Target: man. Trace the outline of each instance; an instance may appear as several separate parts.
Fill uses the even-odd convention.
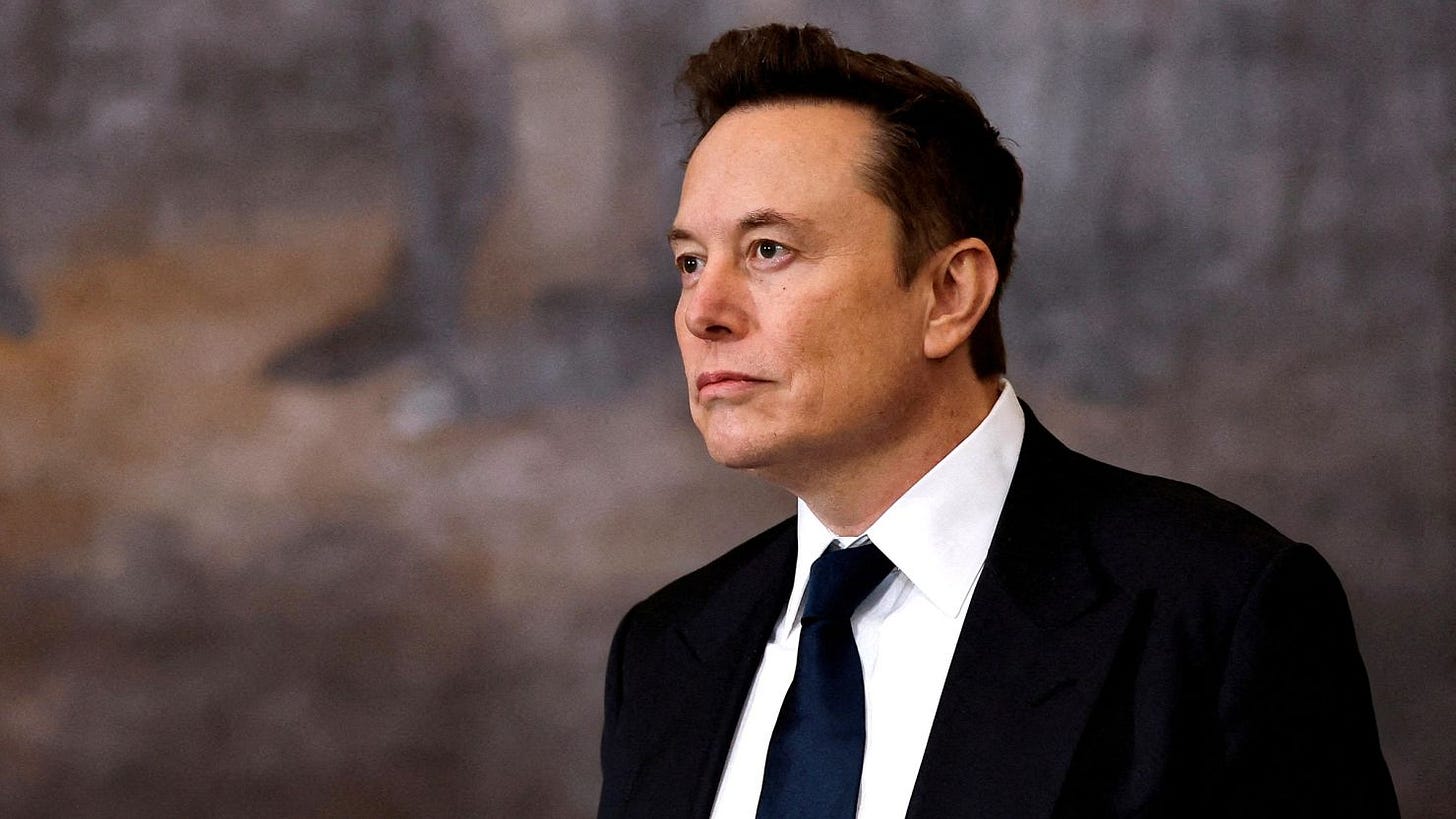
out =
[[[1005,380],[997,304],[1011,266],[1022,173],[971,97],[954,82],[907,63],[839,48],[822,29],[771,26],[726,34],[689,61],[684,77],[705,130],[688,163],[670,241],[683,286],[675,318],[693,417],[714,459],[787,488],[799,498],[798,514],[648,598],[625,616],[610,650],[603,743],[602,817],[1392,816],[1397,812],[1344,594],[1324,560],[1242,510],[1190,486],[1122,471],[1068,451],[1041,426]]]

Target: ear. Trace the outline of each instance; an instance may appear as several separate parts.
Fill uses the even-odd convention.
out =
[[[930,271],[922,270],[921,275],[929,274],[932,298],[924,339],[924,353],[930,359],[943,359],[965,345],[990,304],[999,282],[999,272],[988,246],[979,238],[967,238],[954,243],[934,254],[927,262]]]

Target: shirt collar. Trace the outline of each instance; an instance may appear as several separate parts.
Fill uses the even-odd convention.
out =
[[[984,420],[873,523],[865,532],[912,584],[949,618],[960,615],[984,563],[1017,462],[1025,429],[1025,417],[1011,385],[1003,379],[1001,394]],[[794,585],[785,612],[775,632],[775,640],[785,636],[797,618],[810,567],[829,543],[837,538],[800,499],[797,520],[798,549]]]

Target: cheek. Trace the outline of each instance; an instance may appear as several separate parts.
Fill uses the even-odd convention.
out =
[[[819,401],[873,403],[903,394],[915,372],[923,348],[914,326],[902,303],[878,293],[875,299],[852,310],[826,310],[817,317],[813,335],[806,334],[799,342],[804,360],[811,361],[818,377]]]
[[[856,335],[851,319],[834,315],[829,309],[822,312],[804,314],[782,335],[782,361],[789,371],[793,412],[794,416],[802,420],[824,419],[835,412],[836,404],[845,401],[853,389],[859,351],[853,349]]]
[[[805,349],[827,350],[831,355],[857,355],[876,350],[882,355],[887,351],[906,349],[909,336],[913,334],[913,312],[909,294],[897,288],[868,287],[858,290],[838,290],[810,299],[805,299],[786,324],[789,333],[801,340]]]

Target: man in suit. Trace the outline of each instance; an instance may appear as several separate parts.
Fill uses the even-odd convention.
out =
[[[612,645],[607,677],[601,817],[704,817],[1389,816],[1397,814],[1347,605],[1338,581],[1321,557],[1238,508],[1188,485],[1127,472],[1070,452],[1043,429],[1006,380],[997,304],[1011,266],[1022,171],[967,92],[917,65],[840,48],[822,29],[770,26],[724,34],[684,71],[704,131],[688,163],[670,242],[683,287],[675,317],[693,417],[714,459],[787,488],[799,498],[798,514],[649,597],[626,614]]]

